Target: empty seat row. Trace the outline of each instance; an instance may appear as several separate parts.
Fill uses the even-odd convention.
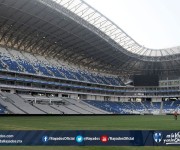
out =
[[[17,51],[17,53],[16,55],[16,51],[13,51],[11,55],[5,49],[3,49],[3,53],[1,53],[0,58],[0,69],[8,70],[13,71],[20,72],[24,72],[32,74],[37,74],[47,76],[51,76],[68,79],[71,80],[77,80],[86,82],[102,84],[109,85],[119,86],[123,85],[120,79],[116,77],[111,77],[102,75],[98,75],[93,73],[87,72],[80,70],[75,70],[61,66],[54,66],[46,61],[45,60],[42,56],[37,59],[37,58],[28,53],[24,54],[24,55]],[[12,54],[17,56],[11,57]],[[42,57],[42,59],[43,60],[37,60],[40,59],[40,58]],[[0,50],[1,52],[1,48]]]

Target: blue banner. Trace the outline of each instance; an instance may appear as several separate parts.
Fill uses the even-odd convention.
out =
[[[41,130],[43,131],[0,131],[0,146],[25,146],[23,145],[32,146],[46,146],[44,145],[51,146],[176,146],[180,145],[180,131],[158,131],[146,130],[142,131],[138,130],[126,131],[96,131],[91,130],[69,131],[57,131],[53,130],[49,131],[45,131]]]

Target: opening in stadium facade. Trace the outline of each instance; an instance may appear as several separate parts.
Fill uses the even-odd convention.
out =
[[[179,77],[180,73],[180,47],[176,47],[165,49],[149,49],[139,44],[114,23],[102,14],[82,0],[0,0],[0,98],[0,113],[21,114],[117,114],[150,114],[164,114],[179,111],[180,83]],[[151,84],[148,80],[153,81]]]

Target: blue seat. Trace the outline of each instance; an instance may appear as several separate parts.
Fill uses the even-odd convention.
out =
[[[47,69],[51,71],[54,75],[54,76],[62,78],[66,78],[65,77],[62,73],[59,72],[57,68],[51,66],[47,66]]]
[[[152,103],[148,101],[142,102],[121,102],[105,101],[88,100],[85,100],[83,101],[93,106],[103,110],[109,112],[117,114],[128,114],[133,112],[137,113],[141,113],[146,111],[148,110],[150,112],[154,110],[160,110],[160,104],[162,103],[156,102],[158,103],[154,103],[154,106],[150,104]],[[180,103],[179,101],[178,103]]]
[[[73,73],[76,78],[81,81],[85,81],[85,80],[81,74],[79,72],[71,71],[71,73]]]
[[[5,114],[6,110],[7,110],[5,106],[1,105],[0,106],[0,114]]]
[[[22,59],[19,57],[16,62],[11,57],[3,55],[4,56],[0,56],[1,58],[2,63],[0,65],[0,69],[8,69],[14,71],[23,72],[23,71],[28,73],[35,74],[41,74],[47,76],[53,76],[61,78],[66,78],[72,80],[86,81],[92,83],[96,83],[110,85],[121,85],[121,81],[117,78],[111,77],[107,77],[103,75],[96,75],[90,72],[78,70],[74,71],[72,68],[72,70],[63,66],[61,67],[55,67],[50,64],[47,64],[47,67],[44,63],[39,60],[38,60],[35,62]],[[3,64],[5,65],[2,65]]]
[[[92,76],[97,82],[97,83],[101,84],[105,84],[99,76],[93,75]]]
[[[21,70],[18,65],[17,62],[14,61],[7,57],[2,57],[2,61],[6,64],[8,65],[9,70],[21,72]]]
[[[105,84],[109,85],[109,84],[104,78],[104,77],[98,75],[97,78],[101,80],[103,84]]]
[[[110,77],[106,77],[104,78],[112,84],[110,85],[119,85],[115,79],[115,78]]]
[[[38,63],[37,62],[34,66],[44,75],[48,76],[52,76],[48,71],[42,64]]]
[[[20,65],[24,67],[26,72],[34,74],[36,74],[36,72],[31,64],[25,60],[19,59],[18,62]]]
[[[93,79],[93,77],[89,74],[88,74],[81,72],[81,74],[86,80],[87,81],[91,82],[92,83],[97,83],[97,81]]]
[[[77,80],[69,71],[63,68],[60,68],[59,71],[63,74],[69,79]]]

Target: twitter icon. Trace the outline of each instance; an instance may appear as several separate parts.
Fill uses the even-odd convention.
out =
[[[78,143],[82,143],[83,141],[83,137],[81,135],[77,135],[79,136],[76,136],[76,142]]]

